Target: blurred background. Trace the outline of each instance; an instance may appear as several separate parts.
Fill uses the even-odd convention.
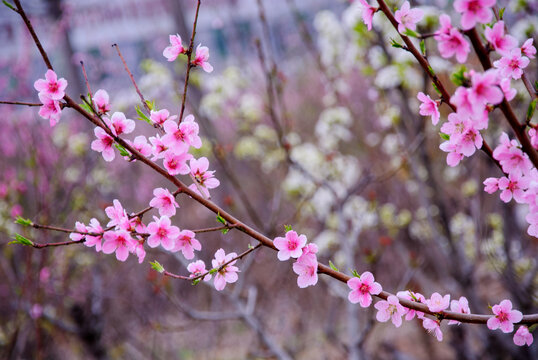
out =
[[[522,313],[538,313],[538,241],[526,234],[525,207],[483,192],[483,179],[501,174],[481,151],[454,168],[446,167],[445,153],[439,150],[439,127],[418,114],[417,91],[436,97],[430,82],[409,54],[388,44],[399,37],[380,13],[374,16],[374,30],[367,33],[356,2],[329,0],[203,0],[195,43],[209,46],[213,74],[192,70],[186,113],[194,113],[205,145],[193,155],[207,156],[222,185],[211,192],[214,201],[270,237],[281,236],[287,223],[320,247],[319,261],[331,261],[343,272],[370,270],[387,291],[412,290],[429,297],[434,291],[468,297],[472,313],[490,313],[488,306],[508,297]],[[11,359],[450,359],[538,359],[537,346],[517,348],[511,336],[479,325],[441,326],[446,338],[441,344],[414,319],[396,330],[391,323],[376,323],[374,307],[363,309],[347,302],[348,286],[322,276],[316,287],[298,289],[290,262],[279,262],[274,251],[262,248],[240,262],[240,281],[217,293],[211,283],[192,284],[166,278],[152,270],[147,262],[157,259],[170,272],[188,275],[184,257],[149,248],[145,263],[139,265],[133,255],[125,263],[81,245],[38,250],[8,243],[16,231],[40,244],[68,240],[65,234],[22,228],[12,222],[18,214],[39,223],[71,228],[94,217],[106,224],[105,208],[118,198],[130,213],[146,208],[156,187],[171,186],[139,163],[130,163],[117,156],[113,163],[105,163],[100,155],[90,150],[94,130],[84,119],[66,109],[54,129],[38,116],[36,108],[1,105],[0,165],[0,358]],[[22,2],[60,77],[69,80],[68,93],[74,99],[87,92],[79,62],[84,62],[92,92],[102,88],[110,93],[112,109],[135,119],[139,99],[112,44],[118,44],[145,97],[176,115],[179,111],[186,64],[182,57],[170,64],[162,55],[170,34],[179,34],[187,44],[191,33],[196,0],[28,0]],[[0,10],[0,100],[38,102],[33,82],[47,71],[21,19],[4,5]],[[498,1],[505,10],[505,23],[520,43],[537,34],[538,21],[536,1]],[[242,253],[254,241],[233,230],[226,234],[206,233],[196,235],[204,249],[196,255],[208,264],[218,248]],[[180,194],[178,214],[172,219],[182,230],[218,226],[213,214]],[[452,1],[412,1],[426,12],[418,31],[429,34],[437,29],[440,12],[452,13]],[[459,66],[439,56],[434,39],[425,41],[430,63],[452,93],[456,87],[450,76]],[[509,131],[503,118],[495,111],[484,137],[494,147],[502,131]],[[521,82],[511,82],[519,93],[512,103],[520,119],[525,117],[529,99]],[[135,135],[152,135],[155,129],[138,120]],[[538,76],[535,59],[525,71],[533,82]],[[466,68],[480,69],[478,60],[471,55]]]

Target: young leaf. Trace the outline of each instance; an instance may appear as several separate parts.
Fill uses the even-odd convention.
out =
[[[18,216],[16,220],[15,219],[15,223],[24,226],[30,226],[32,225],[32,221],[29,219],[22,218],[21,216]]]
[[[192,285],[197,285],[202,279],[203,278],[199,278],[197,279],[196,279],[192,281]]]
[[[390,44],[392,47],[399,48],[404,48],[404,46],[395,41],[392,37],[390,40],[391,41]]]
[[[432,82],[432,86],[435,91],[441,96],[442,94],[441,92],[437,86],[434,82]]]
[[[463,65],[461,65],[458,69],[458,70],[451,74],[450,78],[453,83],[458,86],[463,86],[466,80],[465,75],[464,75],[467,70],[465,66]]]
[[[5,0],[3,0],[3,4],[7,7],[16,12],[18,12],[18,10],[11,4],[9,2]]]
[[[228,233],[230,229],[228,228],[223,228],[221,231],[222,234],[227,234]]]
[[[421,36],[418,33],[410,29],[406,29],[405,33],[404,34],[410,37],[418,38]]]
[[[529,106],[527,110],[526,122],[530,122],[534,114],[536,107],[537,101],[538,99],[534,99],[529,105]]]
[[[218,213],[216,218],[218,222],[222,223],[222,224],[226,225],[226,220],[219,214],[221,213]]]
[[[32,246],[34,245],[32,241],[19,234],[15,234],[14,239],[15,240],[8,243],[9,244],[19,244],[27,246]]]
[[[285,231],[287,232],[292,230],[292,226],[290,225],[284,225]]]
[[[329,265],[332,270],[339,272],[338,268],[332,263],[333,262],[329,260]]]
[[[150,110],[154,110],[155,108],[155,101],[153,101],[145,100],[146,103]]]
[[[209,274],[214,274],[219,270],[216,268],[212,268],[214,269],[209,270]]]
[[[425,41],[423,38],[420,43],[420,47],[422,55],[424,55],[425,57],[426,53],[425,45]]]
[[[503,17],[505,10],[504,6],[503,8],[500,8],[499,11],[499,19],[502,20],[503,20]]]
[[[84,102],[80,104],[79,104],[85,111],[91,114],[93,113],[93,111],[89,105],[85,102]]]
[[[357,271],[353,269],[351,272],[354,277],[360,278],[360,276]]]
[[[146,116],[140,108],[138,104],[137,106],[136,104],[135,109],[139,117],[138,116],[138,120],[141,120],[146,122],[151,125],[153,125],[152,121]]]
[[[159,262],[155,260],[154,262],[150,262],[151,267],[156,271],[160,273],[162,273],[164,272],[164,268]]]
[[[440,137],[444,140],[449,141],[450,139],[450,135],[440,132],[439,133]]]
[[[114,145],[119,151],[121,156],[131,156],[131,155],[121,144],[115,143]]]

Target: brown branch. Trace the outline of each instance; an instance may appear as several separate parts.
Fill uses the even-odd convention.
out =
[[[205,228],[203,229],[191,230],[195,233],[202,233],[218,231],[226,229],[232,229],[236,227],[236,225],[231,224],[227,224],[227,225],[216,227]]]
[[[120,57],[125,69],[129,76],[134,86],[136,91],[140,98],[144,106],[148,113],[148,115],[151,111],[151,110],[139,88],[135,80],[133,75],[130,70],[126,62],[121,53],[118,45],[113,43],[112,48],[113,46],[116,50],[119,56]]]
[[[184,89],[182,97],[182,100],[179,117],[179,123],[182,123],[185,108],[189,79],[191,69],[193,66],[191,63],[193,48],[194,50],[194,41],[198,19],[200,4],[201,6],[201,0],[197,0],[197,4],[196,9],[195,16],[193,24],[192,32],[190,40],[189,47],[187,51],[187,67],[185,76]]]
[[[17,101],[0,101],[0,104],[16,105],[27,106],[35,107],[36,106],[41,106],[44,104],[40,103],[39,103],[21,102]]]
[[[67,246],[68,245],[77,244],[81,243],[85,241],[85,239],[79,239],[81,240],[73,241],[69,241],[53,243],[49,243],[41,244],[34,243],[33,242],[32,247],[39,249],[45,248],[48,247]]]

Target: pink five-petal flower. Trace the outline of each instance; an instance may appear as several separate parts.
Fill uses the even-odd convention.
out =
[[[180,231],[178,227],[172,225],[169,217],[165,216],[161,216],[161,218],[154,217],[154,221],[147,225],[147,232],[149,236],[147,240],[148,246],[154,248],[160,245],[162,245],[165,250],[170,250],[174,249],[175,241],[179,235]]]
[[[40,93],[38,96],[42,105],[39,110],[38,114],[43,118],[49,120],[50,125],[51,127],[55,126],[58,122],[60,118],[61,114],[61,109],[60,102],[51,98],[46,94]]]
[[[425,116],[431,116],[432,122],[434,126],[439,122],[440,114],[437,102],[431,99],[429,95],[424,94],[423,92],[419,92],[417,96],[418,100],[421,101],[420,110],[420,115]]]
[[[425,300],[429,310],[433,312],[440,312],[448,308],[450,304],[450,295],[448,294],[443,297],[443,296],[436,292],[435,291],[430,298],[430,299]]]
[[[151,110],[150,115],[150,120],[155,124],[159,125],[163,125],[165,121],[169,120],[174,121],[177,117],[176,115],[172,116],[170,116],[169,111],[166,109],[161,109],[163,110],[155,111]]]
[[[525,345],[530,346],[533,342],[533,336],[529,331],[528,327],[521,325],[516,332],[513,337],[514,344],[518,346],[523,346]]]
[[[440,328],[440,322],[429,318],[424,318],[423,321],[423,327],[430,332],[434,334],[440,343],[443,339],[443,334]]]
[[[408,1],[405,1],[402,5],[400,9],[395,12],[394,16],[399,25],[398,26],[398,33],[404,34],[407,28],[414,31],[416,29],[416,25],[423,17],[423,11],[420,9],[410,9],[410,5]]]
[[[189,264],[186,269],[191,273],[190,277],[193,278],[201,275],[207,273],[206,266],[203,260],[199,260]],[[203,277],[203,281],[207,281],[211,280],[212,276],[211,274],[208,274]]]
[[[232,261],[237,255],[235,252],[230,253],[226,255],[222,248],[215,252],[215,257],[212,261],[212,267],[215,269],[220,269],[215,273],[214,284],[215,288],[218,292],[224,289],[227,283],[235,283],[238,279],[238,275],[239,269],[235,266],[236,260]],[[230,261],[232,262],[224,266],[223,265]]]
[[[208,189],[212,189],[217,187],[220,185],[220,181],[214,177],[214,171],[208,171],[209,163],[208,159],[205,157],[201,157],[199,160],[193,159],[190,160],[190,173],[197,183],[198,184],[191,184],[189,187],[190,189],[199,194],[199,188],[203,192],[203,196],[208,197],[210,196]]]
[[[402,323],[402,316],[405,315],[405,309],[399,302],[398,298],[394,295],[390,295],[387,299],[377,302],[374,306],[378,311],[376,315],[376,319],[381,322],[385,322],[390,319],[396,327],[400,327]]]
[[[153,197],[149,204],[149,205],[159,210],[159,215],[164,216],[168,216],[170,217],[176,215],[176,210],[179,206],[174,197],[168,189],[161,188],[157,188],[153,190],[154,199]]]
[[[372,295],[377,295],[383,290],[380,284],[374,281],[375,280],[373,274],[367,271],[362,273],[359,278],[353,277],[346,283],[351,290],[348,296],[348,300],[353,304],[360,303],[360,306],[365,308],[370,306],[372,299]]]
[[[298,276],[297,283],[300,288],[303,288],[316,285],[318,281],[318,276],[317,272],[318,264],[317,257],[311,248],[307,248],[303,253],[297,260],[293,265],[293,270]]]
[[[170,150],[165,153],[163,162],[164,166],[170,175],[175,175],[179,174],[184,175],[188,174],[190,171],[187,161],[191,159],[192,155],[188,153],[176,154]]]
[[[47,95],[49,97],[54,100],[58,100],[62,99],[65,95],[65,90],[68,84],[64,78],[58,79],[56,73],[52,70],[48,69],[45,75],[45,79],[38,79],[34,84],[34,88],[41,94]]]
[[[470,314],[470,310],[469,306],[468,301],[465,297],[461,296],[459,300],[452,300],[450,306],[450,310],[453,312],[465,314]],[[455,320],[450,320],[447,325],[460,324],[460,322]]]
[[[449,166],[453,167],[457,166],[464,156],[459,150],[458,145],[454,144],[449,141],[444,141],[446,142],[441,143],[439,147],[441,150],[448,153],[446,161]]]
[[[163,56],[167,58],[168,61],[174,61],[180,54],[185,53],[187,49],[182,45],[182,40],[179,34],[175,35],[169,35],[169,37],[170,45],[163,50]]]
[[[86,227],[83,223],[76,221],[75,228],[75,230],[78,232],[74,232],[70,233],[69,238],[74,241],[79,241],[85,238],[85,234],[80,234],[83,233],[89,232],[88,231]]]
[[[529,186],[530,182],[529,178],[525,176],[521,176],[521,174],[517,172],[513,172],[508,175],[508,177],[503,177],[499,179],[498,184],[499,189],[502,190],[500,196],[501,200],[507,203],[513,198],[516,202],[520,203],[524,203],[525,193]]]
[[[520,79],[523,73],[523,69],[527,67],[530,61],[527,57],[521,55],[521,48],[517,48],[512,50],[509,54],[504,55],[501,59],[498,60],[493,63],[494,67],[499,69],[500,74],[503,78],[507,78]]]
[[[136,245],[136,241],[132,238],[128,232],[124,230],[119,230],[117,231],[108,231],[104,233],[104,242],[102,246],[102,252],[106,254],[116,253],[116,258],[120,261],[125,261],[129,254],[129,252],[133,251]]]
[[[520,322],[522,318],[522,313],[517,310],[512,310],[512,305],[511,301],[505,299],[499,304],[493,306],[492,311],[495,316],[489,318],[487,322],[487,327],[491,330],[495,330],[500,328],[502,332],[507,333],[513,332],[514,324]]]
[[[532,59],[536,58],[535,57],[536,52],[537,52],[535,47],[533,45],[533,38],[528,38],[521,47],[521,52],[528,57]]]
[[[152,153],[153,151],[152,147],[148,142],[146,137],[142,135],[136,136],[133,142],[132,143],[129,139],[125,141],[138,151],[141,155],[145,157],[149,157]],[[125,160],[130,160],[132,156],[124,156]]]
[[[443,58],[449,58],[455,55],[458,62],[463,64],[467,59],[468,55],[470,51],[470,45],[469,43],[460,32],[457,28],[453,28],[449,30],[447,35],[438,36],[438,48],[439,52]]]
[[[362,19],[366,26],[367,25],[368,30],[369,32],[372,28],[373,17],[377,10],[377,8],[372,6],[365,0],[359,0],[360,3],[362,7]]]
[[[165,154],[169,148],[162,142],[162,140],[158,134],[156,136],[152,137],[149,138],[149,140],[152,145],[152,153],[153,155],[152,160],[154,161],[160,158],[164,158]]]
[[[498,86],[497,73],[495,69],[490,69],[482,74],[480,73],[474,73],[471,78],[472,84],[471,90],[469,96],[469,98],[472,102],[482,104],[489,103],[494,104],[498,104],[502,101],[504,96],[502,90]]]
[[[210,74],[213,70],[212,64],[211,66],[208,61],[209,57],[209,51],[208,47],[204,46],[201,46],[201,44],[199,44],[196,49],[194,61],[193,59],[192,64],[196,66],[201,66],[204,71]]]
[[[163,126],[166,133],[162,138],[162,142],[172,150],[177,153],[181,153],[187,151],[188,147],[192,146],[199,149],[202,145],[199,135],[199,127],[195,120],[193,115],[188,115],[179,125],[172,120],[166,120]]]
[[[491,194],[499,190],[499,179],[491,177],[484,180],[483,184],[485,185],[484,190],[486,192],[490,194]]]
[[[175,245],[172,251],[174,252],[181,251],[184,257],[189,260],[194,258],[194,250],[199,251],[203,248],[200,243],[195,237],[195,233],[189,230],[182,230],[179,234],[175,241]]]
[[[523,153],[516,140],[510,140],[506,133],[502,133],[500,139],[500,144],[493,150],[493,158],[499,161],[504,172],[507,173],[517,172],[522,174],[526,174],[531,170],[533,166],[527,154]]]
[[[104,114],[110,111],[111,107],[110,106],[108,93],[104,90],[100,89],[93,95],[92,99],[97,111],[101,114]]]
[[[398,298],[405,299],[414,302],[425,304],[427,299],[421,294],[416,292],[406,291],[400,291],[396,294]],[[405,320],[409,321],[413,319],[415,315],[420,319],[424,319],[424,313],[410,308],[405,308],[406,314]]]
[[[88,247],[93,247],[94,245],[97,252],[101,251],[103,235],[104,231],[100,224],[98,220],[94,218],[93,217],[90,221],[89,225],[87,227],[88,232],[94,233],[97,234],[102,234],[100,235],[93,236],[89,235],[86,236],[86,240],[83,244]]]
[[[98,152],[101,152],[104,160],[109,162],[113,160],[115,157],[114,147],[113,146],[114,142],[113,138],[106,133],[105,130],[97,126],[94,130],[94,134],[98,138],[91,143],[91,149]]]
[[[491,7],[495,5],[495,0],[456,0],[454,3],[454,7],[457,12],[462,13],[461,22],[462,27],[464,30],[468,30],[474,27],[477,22],[480,23],[485,24],[490,22],[492,18],[492,14]]]
[[[120,226],[124,221],[128,221],[128,217],[126,211],[121,204],[118,199],[114,199],[113,202],[113,206],[108,206],[110,207],[105,208],[105,212],[107,216],[108,216],[110,220],[107,225],[108,226]]]
[[[110,119],[105,117],[104,119],[107,124],[114,135],[118,136],[122,134],[128,134],[132,132],[135,128],[135,123],[132,119],[127,119],[122,112],[115,112]]]
[[[485,32],[485,36],[488,41],[493,47],[496,51],[502,55],[508,54],[517,44],[517,40],[513,37],[509,35],[505,35],[505,27],[503,21],[499,21],[491,28],[486,26]]]
[[[285,234],[285,237],[275,237],[274,242],[275,247],[279,250],[277,256],[280,261],[287,261],[290,257],[295,258],[299,258],[302,254],[302,248],[306,245],[307,239],[304,234],[298,235],[295,231],[291,230]]]

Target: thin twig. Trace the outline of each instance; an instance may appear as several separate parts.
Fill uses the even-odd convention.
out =
[[[148,113],[148,115],[151,111],[151,110],[145,99],[138,86],[135,80],[133,75],[130,70],[127,64],[120,51],[119,47],[116,43],[112,45],[116,50],[119,56],[120,57],[125,69],[129,76],[134,86],[136,91],[140,98],[144,106]]]
[[[83,74],[85,81],[86,86],[88,91],[89,96],[92,98],[93,98],[93,95],[90,86],[89,81],[87,75],[86,69],[85,68],[84,63],[85,62],[81,61],[80,62],[82,69]]]
[[[38,103],[23,102],[15,101],[0,101],[0,104],[18,105],[25,106],[29,106],[33,107],[37,106],[41,106],[44,104]]]

